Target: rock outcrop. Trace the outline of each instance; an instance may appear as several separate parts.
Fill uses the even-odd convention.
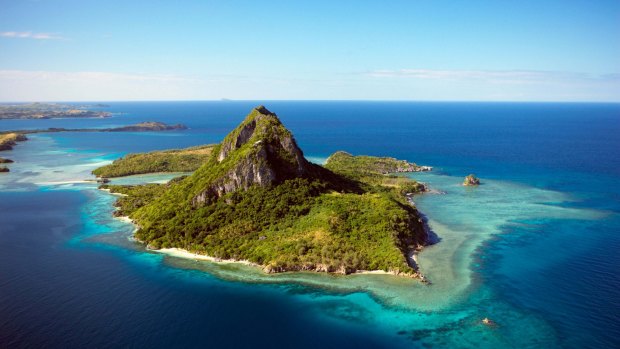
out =
[[[12,150],[14,148],[12,147],[16,145],[17,142],[27,141],[27,137],[20,133],[11,132],[13,133],[8,133],[0,135],[0,151],[8,150]]]
[[[471,174],[466,177],[465,178],[463,184],[465,186],[475,186],[480,185],[480,180],[473,174]]]
[[[227,193],[248,189],[251,185],[268,186],[282,182],[287,179],[298,177],[310,177],[316,170],[314,166],[305,159],[293,136],[282,124],[276,115],[268,110],[263,106],[259,106],[252,111],[241,124],[226,137],[218,149],[216,148],[217,160],[211,173],[216,172],[222,174],[214,179],[207,189],[194,196],[193,205],[199,205],[220,197]]]

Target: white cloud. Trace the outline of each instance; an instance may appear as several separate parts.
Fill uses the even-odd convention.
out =
[[[79,72],[66,72],[44,71],[1,70],[0,71],[0,80],[36,80],[43,81],[47,80],[59,82],[74,82],[78,81],[87,82],[87,81],[95,83],[100,82],[166,82],[191,81],[196,80],[173,75],[133,74],[102,72],[93,71]]]
[[[158,74],[133,74],[91,71],[80,72],[34,71],[9,70],[0,70],[0,100],[7,101],[38,100],[132,100],[147,99],[182,99],[187,90],[202,84],[201,80],[174,75]]]
[[[28,31],[26,32],[6,31],[4,32],[0,32],[0,37],[13,38],[35,39],[40,40],[54,40],[65,39],[64,37],[51,33],[36,33]]]
[[[73,72],[47,71],[0,70],[0,102],[30,101],[192,100],[217,99],[224,98],[254,100],[282,99],[307,100],[353,99],[364,100],[430,100],[517,101],[620,101],[620,74],[595,75],[554,72],[524,71],[443,70],[407,69],[390,71],[386,70],[360,74],[344,74],[336,78],[332,76],[316,77],[309,79],[295,77],[215,74],[188,76],[169,74],[148,74],[90,71]]]
[[[399,70],[377,70],[363,73],[359,75],[373,82],[377,86],[391,88],[392,95],[399,95],[407,99],[430,100],[467,100],[490,101],[620,101],[620,74],[596,74],[576,72],[525,70],[485,70],[431,69],[401,69]]]
[[[429,80],[460,81],[485,82],[503,84],[545,84],[561,82],[616,81],[620,80],[619,74],[610,74],[598,76],[589,74],[568,72],[552,71],[520,70],[447,70],[425,69],[401,69],[399,70],[378,70],[366,73],[367,76],[378,78],[403,78]]]

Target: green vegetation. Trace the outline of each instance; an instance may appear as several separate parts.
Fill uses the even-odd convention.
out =
[[[110,190],[110,192],[122,195],[115,203],[115,207],[119,208],[115,212],[115,216],[128,216],[137,209],[152,201],[155,198],[160,196],[167,188],[171,183],[165,185],[159,184],[148,184],[135,186],[123,185],[111,185],[105,184],[99,187],[102,189]]]
[[[177,150],[169,150],[138,154],[129,154],[122,158],[115,160],[112,164],[101,167],[94,170],[92,173],[98,177],[116,177],[139,174],[162,172],[192,172],[208,161],[215,145],[200,146]]]
[[[253,186],[246,191],[228,194],[214,203],[192,210],[187,208],[175,214],[168,210],[167,219],[163,219],[158,211],[161,205],[147,205],[168,192],[176,184],[162,185],[152,184],[135,187],[108,186],[111,191],[128,195],[117,200],[120,215],[128,215],[137,221],[140,227],[135,237],[148,243],[152,249],[176,247],[224,259],[247,260],[267,266],[268,271],[305,270],[316,270],[347,273],[359,270],[381,270],[407,273],[411,271],[404,256],[410,248],[423,244],[423,233],[414,208],[393,194],[368,192],[359,194],[330,191],[319,181],[312,182],[306,179],[292,179],[274,187]]]
[[[422,192],[426,187],[422,184],[405,177],[393,175],[393,173],[400,172],[414,172],[421,171],[421,167],[403,160],[385,157],[359,156],[354,156],[343,151],[339,151],[331,155],[327,160],[325,167],[334,172],[363,183],[367,185],[387,187],[396,189],[402,195]]]
[[[404,160],[400,160],[389,157],[355,156],[343,151],[338,151],[329,157],[326,164],[326,168],[333,168],[339,171],[353,176],[360,175],[368,175],[385,174],[401,172],[416,172],[421,171],[429,167],[419,166],[414,163],[410,163]]]
[[[209,160],[193,174],[164,185],[127,186],[103,186],[114,192],[127,195],[118,199],[119,214],[131,217],[138,225],[137,238],[155,249],[175,247],[224,259],[246,260],[265,266],[265,270],[271,272],[306,270],[346,273],[362,270],[382,270],[411,275],[415,274],[406,257],[409,251],[424,244],[426,235],[418,213],[401,193],[414,191],[420,184],[402,177],[389,177],[367,170],[363,176],[355,175],[352,168],[330,161],[326,168],[306,162],[290,133],[275,116],[262,106],[253,110],[243,123],[226,137],[220,145],[214,147]]]

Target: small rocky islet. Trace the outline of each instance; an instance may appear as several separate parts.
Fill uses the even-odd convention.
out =
[[[480,179],[475,176],[474,174],[469,174],[471,175],[466,176],[463,182],[463,185],[466,186],[477,186],[481,184]]]

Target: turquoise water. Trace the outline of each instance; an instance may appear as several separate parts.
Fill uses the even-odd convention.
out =
[[[620,160],[615,149],[620,149],[619,105],[319,102],[275,102],[267,104],[294,133],[306,156],[316,163],[340,148],[356,154],[389,155],[436,167],[434,172],[410,175],[430,185],[434,192],[413,198],[439,241],[419,254],[417,263],[432,283],[429,287],[412,280],[382,275],[331,276],[312,273],[265,275],[253,267],[181,259],[146,251],[130,238],[133,226],[112,217],[114,196],[97,190],[88,171],[125,153],[217,142],[255,103],[112,103],[113,110],[128,113],[108,120],[79,120],[80,127],[100,127],[150,120],[187,123],[191,130],[161,134],[39,134],[4,155],[15,160],[10,175],[0,177],[0,205],[5,223],[0,230],[0,342],[13,347],[45,345],[55,347],[111,346],[330,347],[470,347],[495,348],[612,347],[619,343],[619,276],[617,272],[620,223]],[[125,178],[118,183],[162,182],[170,178],[164,174]],[[479,188],[461,187],[462,178],[472,171],[484,180]],[[45,120],[43,127],[70,126],[71,120]],[[11,121],[7,128],[32,127],[32,122]],[[483,317],[494,319],[495,327],[480,324]]]

